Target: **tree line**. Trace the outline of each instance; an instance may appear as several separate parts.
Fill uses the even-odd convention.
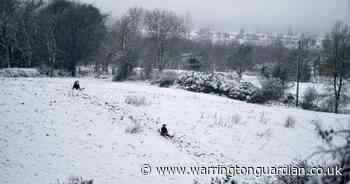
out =
[[[92,59],[98,49],[101,45],[107,31],[105,23],[105,16],[94,6],[71,1],[61,0],[54,0],[47,3],[42,1],[34,0],[21,1],[17,0],[1,0],[0,9],[0,67],[35,67],[46,68],[49,74],[52,75],[55,69],[65,69],[70,72],[72,76],[76,75],[76,67],[79,62],[87,62]]]

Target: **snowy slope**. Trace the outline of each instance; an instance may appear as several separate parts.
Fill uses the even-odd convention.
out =
[[[238,164],[244,166],[258,166],[282,164],[305,158],[323,144],[314,131],[313,121],[321,122],[324,127],[344,127],[350,120],[350,116],[321,113],[276,107],[259,106],[212,95],[193,93],[177,89],[166,89],[135,82],[116,83],[108,80],[81,79],[80,84],[87,89],[79,93],[73,93],[70,89],[74,79],[49,79],[45,78],[31,79],[11,79],[0,78],[0,183],[52,183],[59,179],[63,179],[70,175],[82,176],[88,179],[94,179],[96,183],[192,183],[193,179],[206,180],[201,177],[191,176],[143,176],[140,171],[141,166],[146,163],[153,165],[199,165]],[[176,134],[173,142],[159,136],[157,131],[163,122],[167,124],[171,134]],[[130,96],[144,97],[147,103],[140,106],[127,105],[124,100]],[[293,117],[296,121],[296,128],[286,128],[284,125],[288,116]],[[125,132],[136,123],[141,125],[143,131],[135,134]]]

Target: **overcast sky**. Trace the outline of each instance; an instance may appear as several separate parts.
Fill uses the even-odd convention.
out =
[[[242,28],[249,32],[287,32],[290,27],[293,31],[304,32],[324,33],[328,32],[336,20],[341,20],[350,24],[350,0],[80,0],[80,1],[94,4],[104,12],[116,17],[125,12],[129,7],[136,6],[140,6],[148,9],[161,8],[175,11],[180,14],[190,13],[195,28],[209,27],[214,30],[223,31],[238,31]]]

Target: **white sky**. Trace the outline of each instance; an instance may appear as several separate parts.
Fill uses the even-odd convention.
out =
[[[114,17],[118,16],[126,11],[129,7],[136,6],[140,6],[148,9],[161,8],[175,11],[180,14],[190,14],[194,23],[194,28],[208,27],[215,30],[222,31],[238,31],[242,28],[250,32],[287,32],[288,28],[292,28],[293,31],[323,33],[328,32],[337,19],[350,24],[350,0],[79,0],[82,2],[92,3],[101,8],[104,13],[108,13]]]

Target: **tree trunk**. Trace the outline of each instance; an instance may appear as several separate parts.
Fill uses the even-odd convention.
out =
[[[300,106],[299,105],[299,84],[300,86],[299,81],[297,81],[297,86],[296,99],[296,107]]]
[[[27,63],[27,67],[30,67],[28,68],[32,67],[32,60],[33,54],[31,48],[30,49],[28,52],[28,57],[27,55],[28,58]]]
[[[6,53],[6,58],[5,56],[6,60],[7,66],[9,68],[11,68],[11,63],[10,54],[10,50],[11,50],[9,46],[7,46]]]
[[[105,60],[103,70],[107,75],[109,73],[108,68],[109,68],[109,64],[108,60]]]
[[[300,59],[298,56],[297,67],[297,79],[296,83],[297,82],[296,101],[296,107],[300,106],[299,105],[299,94],[300,80]]]
[[[164,48],[163,41],[160,41],[159,44],[159,48],[158,59],[158,63],[157,63],[159,71],[162,71],[164,68],[164,57],[163,59],[164,55]]]
[[[336,92],[335,101],[335,109],[334,111],[336,114],[339,113],[339,105],[341,94],[341,92],[343,84],[343,78],[342,73],[339,77],[339,82],[338,87]]]
[[[54,71],[56,63],[57,48],[56,47],[56,39],[52,35],[48,38],[47,42],[47,46],[49,57],[49,76],[52,77],[54,76]]]
[[[243,70],[240,66],[238,70],[238,75],[240,81],[242,78]]]
[[[339,102],[339,97],[335,97],[335,104],[334,113],[337,114],[338,114]]]
[[[54,76],[54,72],[56,63],[56,51],[55,47],[56,49],[55,45],[54,48],[52,55],[51,71],[51,76],[49,77],[53,77]]]

